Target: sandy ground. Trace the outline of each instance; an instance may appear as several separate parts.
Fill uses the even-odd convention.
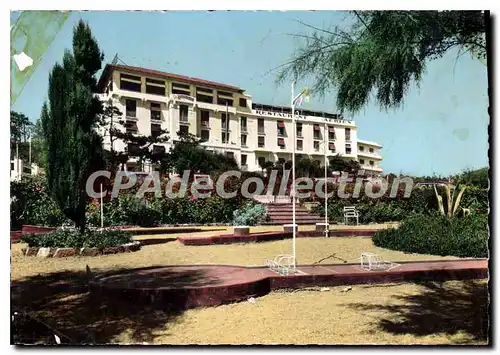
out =
[[[271,259],[280,254],[290,254],[292,250],[292,240],[284,240],[258,243],[199,246],[185,246],[174,240],[161,241],[159,236],[155,236],[155,242],[164,242],[160,244],[143,246],[138,252],[92,257],[77,257],[41,259],[34,257],[26,257],[21,254],[21,249],[27,245],[20,243],[12,245],[11,279],[15,280],[42,273],[48,273],[66,271],[85,271],[87,265],[92,269],[134,268],[161,265],[194,264],[220,264],[231,265],[260,266],[264,265],[266,259]],[[358,262],[361,252],[373,252],[390,261],[454,259],[451,257],[445,257],[417,254],[411,254],[375,247],[369,237],[354,237],[352,238],[298,238],[296,243],[298,264],[311,264],[326,258],[322,263]],[[169,236],[163,235],[163,240]]]
[[[460,282],[455,281],[441,284],[409,284],[366,286],[354,286],[349,292],[342,292],[343,287],[336,287],[324,292],[314,291],[276,292],[257,299],[255,304],[246,302],[211,308],[189,310],[181,317],[153,332],[149,341],[153,344],[473,344],[486,343],[485,325],[487,315],[484,302],[487,294],[486,281]],[[113,340],[126,343],[138,341],[130,336],[130,331],[125,331]],[[451,298],[452,294],[456,303]]]
[[[139,305],[121,304],[114,301],[109,304],[93,302],[83,284],[86,264],[93,270],[100,269],[136,268],[156,265],[197,264],[263,265],[264,261],[277,255],[291,252],[291,240],[258,243],[205,246],[183,246],[174,239],[179,233],[138,237],[153,240],[159,244],[143,246],[139,252],[93,257],[79,257],[42,259],[22,256],[20,250],[25,244],[12,244],[11,278],[15,285],[13,292],[17,304],[28,309],[31,314],[79,342],[108,343],[191,344],[484,344],[487,340],[487,281],[452,281],[441,283],[404,284],[353,286],[350,291],[342,292],[343,287],[333,287],[326,291],[306,290],[275,292],[256,299],[256,303],[244,302],[212,308],[194,309],[183,312],[171,312],[149,309]],[[390,261],[454,259],[427,255],[408,254],[375,247],[370,238],[297,238],[298,264],[310,264],[326,258],[323,263],[357,262],[361,252],[375,252]],[[262,227],[267,230],[281,227]]]

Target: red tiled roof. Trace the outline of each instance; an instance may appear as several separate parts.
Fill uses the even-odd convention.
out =
[[[230,85],[206,80],[182,75],[165,72],[149,69],[139,67],[120,65],[115,65],[107,64],[103,71],[99,80],[98,86],[101,90],[108,76],[115,70],[122,70],[132,72],[159,77],[174,79],[190,82],[190,83],[204,85],[219,88],[223,88],[236,91],[243,92],[244,90],[238,87]]]

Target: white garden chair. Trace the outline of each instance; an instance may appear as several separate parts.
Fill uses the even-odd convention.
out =
[[[360,264],[362,269],[369,271],[386,271],[394,268],[400,265],[390,261],[382,260],[380,256],[376,254],[372,253],[362,253],[360,259]]]
[[[294,260],[292,255],[278,255],[272,260],[266,260],[265,265],[267,267],[271,270],[283,276],[287,276],[296,272]]]
[[[359,212],[355,206],[347,206],[343,208],[344,220],[344,224],[347,225],[349,224],[349,219],[355,219],[356,221],[356,225],[360,224],[359,223]]]

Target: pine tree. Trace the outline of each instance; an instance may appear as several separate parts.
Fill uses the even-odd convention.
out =
[[[88,25],[81,20],[73,29],[73,52],[66,51],[63,58],[62,64],[56,63],[49,76],[48,102],[43,105],[41,117],[44,137],[48,151],[47,164],[47,180],[50,193],[65,215],[74,222],[79,231],[83,233],[86,225],[85,214],[88,197],[85,189],[88,176],[93,172],[103,168],[102,139],[98,134],[96,129],[102,109],[102,104],[96,96],[96,82],[95,75],[101,68],[103,56],[95,39]]]
[[[305,43],[297,49],[291,60],[281,66],[277,82],[282,82],[286,79],[314,79],[313,91],[318,95],[335,94],[337,108],[342,112],[356,113],[366,106],[374,94],[377,103],[382,109],[400,108],[411,86],[420,83],[428,63],[441,57],[451,50],[458,50],[457,57],[467,52],[486,64],[486,24],[489,14],[474,10],[475,11],[351,11],[350,26],[322,29],[307,25],[315,31],[309,34],[297,34],[301,38],[305,38]]]

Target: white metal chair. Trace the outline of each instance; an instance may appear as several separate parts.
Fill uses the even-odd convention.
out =
[[[362,269],[369,271],[375,271],[390,270],[400,265],[390,261],[382,260],[380,256],[376,254],[372,253],[362,253],[360,260],[360,265]]]
[[[296,272],[294,260],[292,255],[278,255],[272,260],[266,260],[265,265],[267,267],[271,270],[283,276],[287,276]]]
[[[344,220],[344,224],[348,225],[349,223],[349,219],[355,219],[356,221],[356,225],[360,224],[359,223],[359,212],[355,206],[347,206],[343,208]]]

